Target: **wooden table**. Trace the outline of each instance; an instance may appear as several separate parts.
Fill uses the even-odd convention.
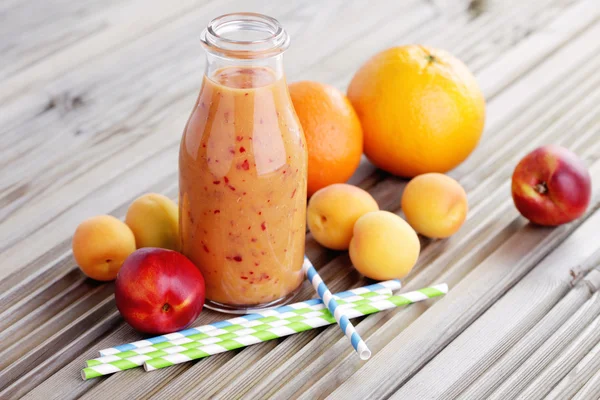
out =
[[[0,398],[44,399],[95,398],[105,399],[260,398],[420,399],[433,398],[558,398],[599,399],[600,395],[600,273],[595,269],[600,261],[600,21],[599,0],[505,0],[303,1],[83,0],[5,0],[0,3],[0,367]],[[426,241],[417,267],[405,281],[404,291],[446,281],[452,289],[445,298],[371,316],[356,324],[375,355],[367,362],[360,361],[336,326],[317,330],[150,373],[134,370],[84,382],[79,375],[84,360],[95,356],[98,349],[141,338],[119,316],[113,301],[113,286],[83,278],[72,257],[69,240],[79,221],[106,212],[121,218],[132,199],[145,192],[161,192],[176,199],[178,142],[201,82],[204,59],[198,36],[211,17],[239,10],[261,12],[278,18],[294,38],[285,62],[289,80],[312,79],[345,88],[356,68],[376,51],[403,43],[423,43],[447,49],[466,62],[477,76],[488,103],[485,135],[473,155],[451,173],[468,191],[470,210],[467,223],[449,240]],[[586,216],[575,222],[551,230],[531,226],[516,212],[510,197],[510,176],[517,161],[529,150],[547,142],[568,146],[586,160],[593,178],[593,199]],[[347,254],[327,251],[308,238],[308,254],[334,292],[367,282],[351,268]],[[352,181],[371,191],[383,209],[399,212],[399,201],[405,181],[375,170],[365,162]],[[197,323],[219,320],[224,316],[206,310]],[[312,289],[305,284],[301,298],[312,297]]]

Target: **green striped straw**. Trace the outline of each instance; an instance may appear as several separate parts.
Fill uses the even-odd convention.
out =
[[[177,339],[222,328],[240,324],[245,322],[279,314],[280,313],[300,308],[306,308],[322,303],[322,299],[316,298],[292,304],[285,305],[271,309],[258,311],[254,313],[238,316],[234,318],[226,320],[218,321],[202,326],[188,328],[181,331],[166,334],[148,338],[129,343],[118,345],[114,347],[106,348],[99,351],[100,356],[106,356],[135,349],[154,345],[159,343]],[[347,291],[336,293],[334,298],[344,298],[368,292],[376,291],[382,289],[389,289],[393,291],[401,288],[401,282],[396,279],[384,281],[362,287],[351,289]]]
[[[86,360],[86,366],[95,366],[125,359],[130,359],[140,355],[158,351],[167,351],[168,353],[179,352],[171,349],[172,347],[188,345],[190,343],[197,343],[196,347],[215,343],[254,333],[257,331],[267,329],[271,327],[283,325],[299,319],[306,319],[312,312],[316,316],[324,314],[326,309],[325,305],[321,303],[307,308],[302,308],[239,324],[228,326],[221,329],[216,329],[182,338],[159,343],[148,346],[97,358]],[[393,294],[390,289],[381,289],[376,291],[363,293],[343,299],[347,306],[355,304],[362,304],[385,298]]]
[[[149,360],[144,363],[144,370],[149,371],[163,368],[220,353],[271,340],[319,327],[336,323],[336,319],[329,313],[322,316],[310,318],[300,321],[296,321],[288,325],[261,331],[250,335],[224,341],[217,344],[212,344],[196,348],[187,349],[181,352],[158,357]],[[349,318],[354,318],[405,305],[443,295],[447,293],[449,287],[445,284],[441,284],[400,295],[392,296],[368,304],[364,304],[344,310],[345,315]]]
[[[219,329],[215,329],[186,337],[159,343],[144,347],[85,361],[87,367],[82,370],[82,376],[84,380],[142,366],[144,362],[153,358],[183,351],[188,349],[235,339],[275,327],[306,319],[308,315],[314,316],[324,314],[327,310],[322,302],[309,307],[291,308],[291,311],[240,324],[232,325]],[[344,298],[345,307],[349,307],[355,304],[365,304],[390,296],[392,292],[387,288],[377,290],[373,292],[362,292],[361,288],[356,288],[357,295]]]

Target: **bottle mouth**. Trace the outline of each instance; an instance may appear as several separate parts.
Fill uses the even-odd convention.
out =
[[[256,13],[234,13],[223,15],[212,20],[201,35],[201,41],[205,48],[212,53],[228,57],[245,59],[269,57],[283,52],[288,48],[290,40],[287,33],[276,19],[268,16]]]

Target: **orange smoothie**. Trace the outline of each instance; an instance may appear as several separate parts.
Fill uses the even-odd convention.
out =
[[[301,270],[304,253],[305,231],[307,154],[304,136],[292,105],[284,77],[277,78],[272,69],[265,67],[241,67],[233,66],[216,70],[210,78],[205,77],[199,97],[185,129],[180,148],[180,229],[183,253],[193,261],[203,274],[206,282],[206,297],[211,301],[233,307],[264,305],[285,297],[299,287],[303,279]]]

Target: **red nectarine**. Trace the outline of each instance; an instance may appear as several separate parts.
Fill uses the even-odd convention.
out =
[[[117,307],[124,319],[134,328],[142,332],[157,334],[169,333],[183,329],[190,325],[200,313],[203,307],[205,299],[205,288],[204,279],[200,271],[190,260],[180,253],[171,250],[155,248],[143,248],[134,252],[126,259],[117,276],[115,287],[115,298]]]
[[[515,205],[521,214],[532,222],[540,225],[553,226],[563,224],[578,218],[584,213],[590,201],[591,195],[591,179],[588,171],[583,161],[572,152],[562,147],[554,145],[549,145],[538,148],[524,157],[517,166],[512,177],[512,195]]]

